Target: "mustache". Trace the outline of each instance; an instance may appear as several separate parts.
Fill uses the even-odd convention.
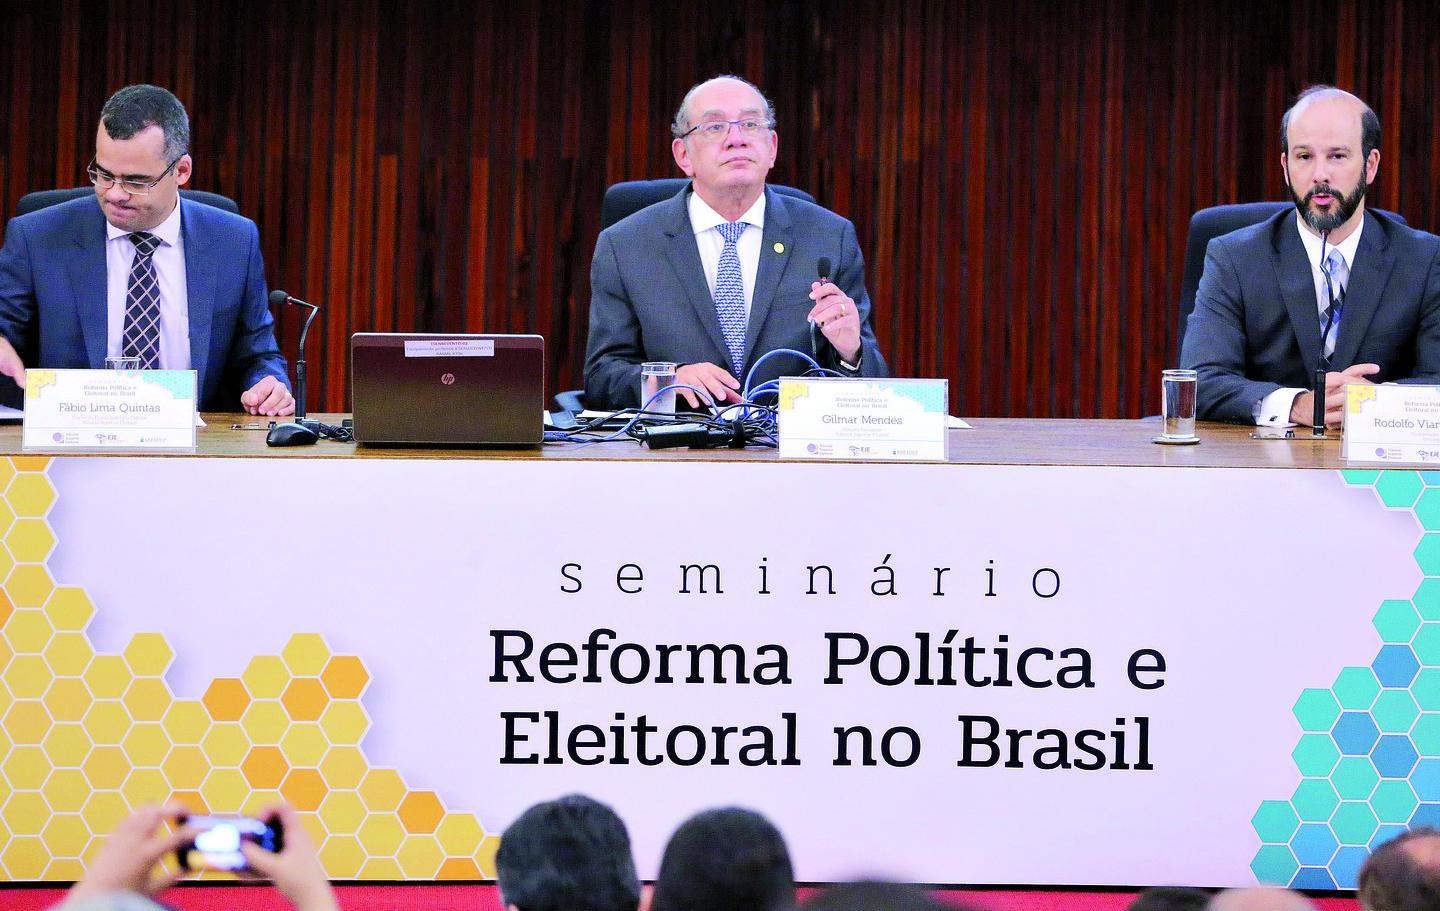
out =
[[[1327,184],[1320,184],[1308,191],[1303,200],[1306,204],[1312,202],[1314,197],[1318,195],[1326,195],[1330,196],[1334,199],[1344,199],[1345,195]]]

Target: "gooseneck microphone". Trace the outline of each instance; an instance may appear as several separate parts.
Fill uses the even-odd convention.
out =
[[[308,308],[308,312],[300,335],[296,368],[296,388],[295,392],[296,406],[295,418],[296,422],[303,420],[306,414],[306,371],[305,346],[309,328],[318,311],[318,306],[290,296],[286,291],[276,289],[269,294],[269,301],[271,305],[278,307],[290,304]]]
[[[320,437],[321,427],[318,422],[305,420],[306,408],[306,363],[304,354],[306,339],[311,323],[318,312],[318,306],[292,297],[282,290],[271,291],[269,304],[279,307],[289,304],[305,307],[309,310],[302,328],[296,364],[296,381],[295,392],[296,410],[294,418],[289,422],[275,424],[268,432],[266,440],[268,446],[289,446],[310,445],[316,443]]]
[[[820,361],[821,335],[817,321],[811,320],[809,324],[809,331],[812,357]],[[819,282],[826,283],[830,281],[830,275],[832,268],[832,263],[830,257],[820,257],[817,262],[817,274]]]

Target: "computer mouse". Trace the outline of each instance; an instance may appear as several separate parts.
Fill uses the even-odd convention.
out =
[[[309,445],[317,443],[319,436],[317,431],[297,423],[289,422],[277,424],[267,432],[266,444],[273,447]]]

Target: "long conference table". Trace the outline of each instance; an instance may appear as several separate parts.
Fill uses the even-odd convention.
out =
[[[215,813],[252,812],[280,798],[298,806],[335,880],[431,881],[493,879],[497,833],[530,802],[578,790],[613,804],[629,824],[642,877],[654,877],[666,836],[689,813],[741,802],[774,818],[791,844],[798,880],[825,883],[867,874],[954,885],[1089,887],[1276,884],[1348,890],[1368,849],[1409,824],[1440,819],[1440,592],[1438,502],[1421,471],[1345,469],[1337,438],[1254,441],[1245,427],[1201,424],[1199,446],[1156,446],[1156,421],[976,419],[951,435],[949,464],[794,462],[763,449],[653,452],[629,442],[486,450],[392,449],[333,443],[271,450],[251,417],[208,414],[193,455],[39,454],[22,452],[18,426],[3,426],[5,604],[0,604],[0,866],[7,881],[72,880],[128,806],[172,798]]]

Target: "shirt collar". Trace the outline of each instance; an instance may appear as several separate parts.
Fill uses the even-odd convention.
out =
[[[688,206],[689,217],[694,233],[698,234],[715,228],[719,225],[727,223],[727,220],[706,203],[698,194],[692,191],[689,195]],[[753,205],[737,220],[763,229],[766,204],[766,194],[763,190]]]
[[[1365,216],[1362,208],[1360,220],[1354,232],[1338,245],[1325,244],[1327,259],[1332,248],[1339,251],[1345,263],[1347,271],[1353,269],[1354,262],[1360,238],[1365,226]],[[1299,233],[1312,267],[1319,268],[1322,240],[1304,225],[1299,212],[1296,212],[1296,222]]]
[[[180,200],[177,195],[177,202],[175,207],[167,218],[159,225],[146,232],[159,238],[165,246],[178,246],[181,228]],[[115,226],[106,220],[107,241],[128,237],[132,232]]]

